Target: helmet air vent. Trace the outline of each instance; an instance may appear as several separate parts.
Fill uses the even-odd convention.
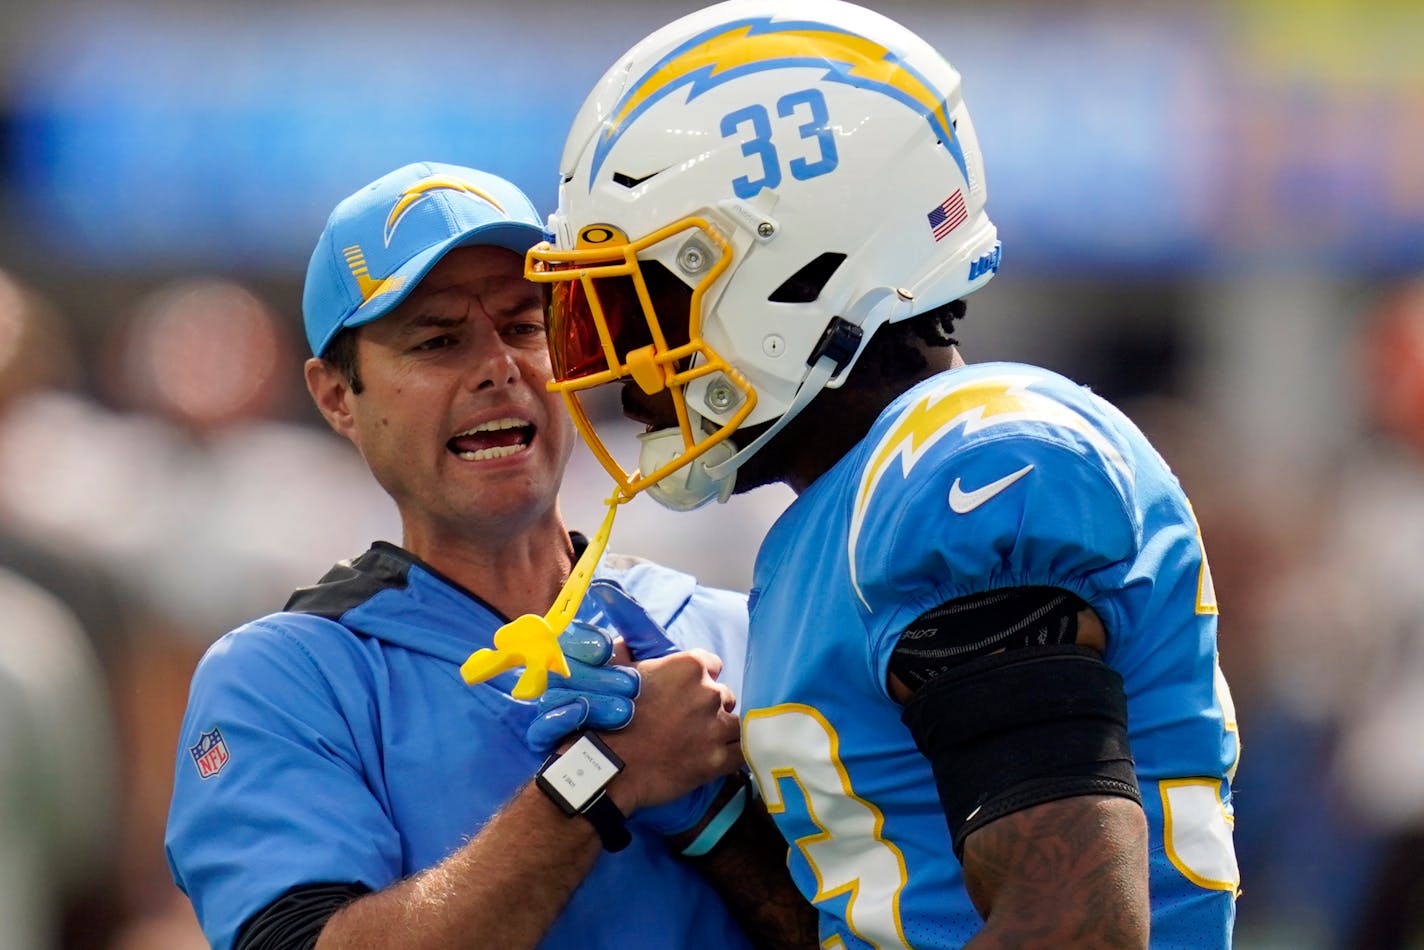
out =
[[[634,177],[621,172],[614,173],[612,177],[614,182],[626,188],[631,189],[655,176],[660,173],[656,171],[640,177]]]
[[[808,303],[816,300],[828,281],[846,258],[846,253],[827,252],[820,255],[800,269],[790,277],[768,297],[769,302],[784,303]]]

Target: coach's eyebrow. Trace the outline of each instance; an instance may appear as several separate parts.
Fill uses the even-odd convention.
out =
[[[494,316],[503,317],[514,316],[530,309],[544,309],[544,297],[538,288],[530,287],[527,291],[521,290],[517,295],[510,298],[507,302],[500,304],[490,311]]]
[[[431,314],[417,312],[403,322],[396,332],[397,338],[405,338],[431,328],[448,329],[463,325],[466,321],[466,317],[462,315],[458,316]]]

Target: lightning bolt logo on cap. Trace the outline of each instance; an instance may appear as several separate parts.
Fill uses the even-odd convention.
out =
[[[469,196],[488,203],[504,216],[505,208],[486,192],[463,180],[448,176],[433,176],[417,182],[405,189],[394,204],[387,218],[383,234],[385,245],[389,247],[397,226],[413,208],[437,191],[451,191]]]
[[[887,47],[853,33],[817,21],[776,21],[765,17],[736,21],[698,35],[669,52],[629,89],[615,106],[594,151],[590,188],[614,144],[641,113],[675,91],[688,86],[687,102],[725,82],[754,72],[793,67],[825,67],[823,81],[841,83],[887,95],[924,116],[968,180],[968,168],[949,116],[946,96]]]
[[[384,224],[383,235],[384,245],[389,248],[397,228],[413,208],[439,191],[453,192],[487,203],[502,215],[506,214],[504,207],[485,191],[459,178],[438,175],[425,178],[405,188],[393,204]],[[358,243],[342,248],[342,254],[351,273],[357,282],[363,305],[379,295],[401,290],[407,282],[406,277],[397,275],[381,279],[371,277],[364,252]]]

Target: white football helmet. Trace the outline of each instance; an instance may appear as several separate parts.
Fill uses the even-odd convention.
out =
[[[924,40],[881,14],[837,0],[731,0],[679,19],[638,43],[605,74],[576,116],[563,153],[559,205],[548,221],[553,240],[529,251],[527,277],[553,284],[550,333],[556,380],[585,439],[628,497],[644,489],[669,507],[684,509],[730,496],[736,468],[826,386],[838,387],[877,328],[960,298],[984,285],[999,268],[998,233],[984,212],[986,190],[979,147],[954,68]],[[648,394],[670,390],[679,427],[645,434],[639,470],[627,470],[606,450],[578,397],[579,392],[629,377]],[[772,421],[769,431],[740,447],[730,438],[737,429]]]

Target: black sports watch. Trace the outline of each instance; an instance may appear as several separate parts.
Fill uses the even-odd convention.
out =
[[[603,742],[594,734],[584,733],[567,751],[549,756],[541,766],[535,777],[536,784],[568,817],[583,816],[594,826],[605,850],[612,852],[623,850],[632,840],[625,817],[606,793],[606,788],[625,767],[625,763]]]

